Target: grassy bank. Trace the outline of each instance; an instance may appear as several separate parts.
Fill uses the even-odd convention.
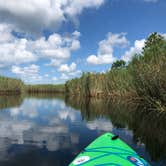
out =
[[[139,102],[139,103],[144,105],[146,110],[153,110],[166,111],[166,50],[166,40],[160,35],[156,33],[152,33],[147,39],[145,43],[145,47],[140,55],[135,55],[133,59],[126,65],[124,61],[121,60],[113,63],[112,67],[109,71],[104,74],[96,73],[97,74],[91,73],[85,73],[79,78],[73,79],[69,81],[65,84],[66,91],[69,96],[74,95],[78,95],[84,97],[98,96],[116,98],[122,98],[126,100],[130,100]]]
[[[21,94],[23,90],[25,85],[24,84],[21,80],[17,79],[11,78],[0,76],[0,95],[16,94]]]
[[[31,93],[29,94],[38,93],[64,93],[65,91],[64,85],[28,85],[24,84],[24,82],[18,79],[11,78],[0,76],[0,95],[19,95],[23,93]]]
[[[54,85],[48,84],[42,85],[38,84],[40,85],[26,85],[26,88],[25,89],[27,93],[64,93],[65,91],[64,85],[63,84],[61,85]]]
[[[0,95],[0,109],[6,109],[18,107],[21,105],[24,99],[24,96],[20,95],[17,96],[17,97],[14,95]]]

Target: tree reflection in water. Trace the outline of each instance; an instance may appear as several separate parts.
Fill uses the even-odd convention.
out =
[[[107,100],[94,98],[90,99],[88,98],[84,99],[78,98],[66,98],[66,103],[71,106],[75,108],[80,110],[83,118],[87,121],[89,121],[97,118],[104,117],[111,120],[112,123],[115,127],[120,128],[129,128],[133,133],[133,137],[135,141],[139,144],[144,143],[147,151],[148,151],[150,155],[152,160],[157,161],[164,160],[166,157],[166,112],[159,112],[154,110],[150,112],[149,112],[139,105],[130,104],[126,104],[125,102],[119,100],[112,102],[111,100]]]
[[[122,133],[122,131],[127,131],[128,133],[132,132],[132,138],[136,145],[145,144],[145,149],[150,155],[151,160],[155,161],[161,165],[166,165],[165,161],[166,155],[166,112],[159,112],[155,110],[149,112],[142,106],[133,104],[127,104],[124,102],[119,100],[115,101],[98,98],[90,98],[68,97],[61,95],[56,96],[43,94],[44,95],[20,96],[1,96],[0,99],[1,119],[0,124],[1,128],[0,139],[0,151],[2,158],[9,158],[13,155],[9,155],[9,153],[14,154],[14,161],[19,157],[23,160],[30,152],[34,151],[34,157],[38,158],[34,161],[41,163],[37,160],[41,160],[41,154],[37,154],[38,150],[31,147],[35,145],[39,148],[47,148],[47,155],[42,156],[46,162],[47,161],[46,157],[50,155],[52,151],[56,157],[59,155],[58,159],[64,161],[64,163],[68,162],[75,156],[75,152],[77,152],[95,138],[94,132],[99,131],[109,131]],[[22,144],[24,144],[24,148],[29,149],[25,151],[17,147]],[[58,163],[58,160],[52,160],[59,165],[63,165],[63,161]],[[68,156],[65,161],[62,156]],[[9,109],[10,116],[7,114]],[[12,143],[12,149],[10,148]]]

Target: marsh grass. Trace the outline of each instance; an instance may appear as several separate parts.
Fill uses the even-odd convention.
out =
[[[24,88],[24,84],[21,80],[17,79],[11,78],[0,76],[0,95],[3,95],[12,94],[10,93],[15,94],[21,94],[21,93]]]
[[[66,91],[69,95],[78,95],[84,97],[103,97],[115,99],[116,98],[120,98],[129,102],[136,102],[144,105],[144,109],[151,111],[151,110],[166,111],[166,41],[161,35],[156,33],[152,33],[147,39],[145,43],[145,47],[140,55],[135,55],[131,62],[127,65],[121,61],[116,62],[112,65],[113,67],[108,71],[104,74],[98,73],[85,73],[79,78],[73,79],[65,83],[65,87]]]

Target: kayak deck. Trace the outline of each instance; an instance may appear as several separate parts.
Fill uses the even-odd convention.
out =
[[[114,135],[110,133],[106,133],[95,140],[81,152],[69,166],[106,166],[110,165],[115,166],[149,166],[149,165],[144,159],[140,158],[136,152],[120,139],[115,137]]]

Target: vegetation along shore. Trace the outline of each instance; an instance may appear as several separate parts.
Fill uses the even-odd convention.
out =
[[[64,93],[65,87],[64,85],[53,85],[49,84],[37,85],[28,85],[24,84],[24,82],[18,79],[11,78],[0,76],[0,95],[11,95],[11,94],[15,95],[19,95],[25,93],[33,94],[34,93]]]
[[[30,93],[65,93],[66,96],[74,96],[76,95],[83,98],[86,97],[98,97],[109,98],[113,99],[118,98],[126,100],[126,102],[136,102],[144,105],[144,109],[153,111],[154,110],[158,110],[161,112],[166,111],[166,47],[166,42],[165,38],[161,35],[157,33],[153,33],[146,39],[145,45],[141,54],[139,55],[135,55],[131,61],[127,65],[123,60],[119,60],[113,63],[111,69],[104,73],[83,73],[81,77],[70,80],[65,83],[65,85],[26,85],[20,80],[14,79],[12,78],[0,77],[0,95],[7,94],[20,94],[25,92]]]
[[[101,73],[85,73],[79,78],[74,79],[69,81],[65,84],[66,91],[69,96],[74,95],[78,95],[84,97],[89,97],[93,96],[97,97],[109,97],[113,99],[117,98],[121,98],[127,102],[135,102],[140,104],[144,106],[143,109],[154,111],[152,110],[166,111],[166,42],[165,38],[161,35],[156,33],[152,33],[146,40],[145,45],[141,54],[139,55],[135,55],[131,61],[127,64],[122,60],[114,62],[111,68],[108,72],[100,74]]]

